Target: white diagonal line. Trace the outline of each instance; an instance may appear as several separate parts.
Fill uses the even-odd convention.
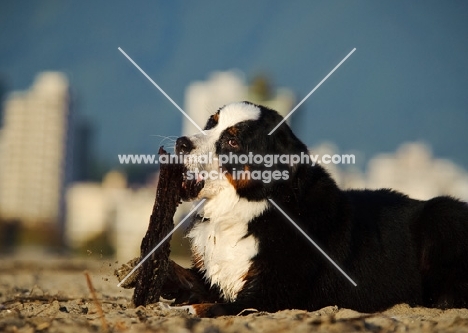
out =
[[[268,135],[270,135],[285,121],[290,117],[293,113],[297,109],[325,82],[342,64],[355,52],[356,48],[354,48],[351,52],[336,65],[320,83],[308,93],[308,95],[301,100],[283,119]]]
[[[326,252],[321,249],[319,245],[314,242],[294,221],[271,199],[267,199],[291,222],[314,246],[323,254],[321,255],[325,256],[345,277],[356,287],[357,285],[337,264],[328,256]]]
[[[181,221],[181,222],[174,227],[171,232],[170,232],[151,250],[124,278],[120,282],[117,286],[119,287],[138,269],[156,250],[175,232],[192,214],[195,211],[206,201],[206,199],[202,199]]]
[[[192,118],[185,112],[184,112],[182,108],[178,106],[178,104],[157,84],[147,75],[145,71],[140,68],[133,60],[130,56],[128,56],[119,46],[118,49],[136,68],[154,85],[171,103],[189,120],[201,133],[206,134]]]

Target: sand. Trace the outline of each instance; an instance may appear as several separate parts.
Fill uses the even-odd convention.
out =
[[[180,311],[168,309],[164,302],[145,307],[134,308],[131,303],[132,290],[117,288],[117,280],[112,272],[122,264],[108,259],[96,258],[73,259],[65,258],[10,258],[0,259],[0,332],[198,332],[210,333],[223,332],[468,332],[468,309],[452,309],[443,311],[438,309],[412,308],[405,304],[399,304],[382,313],[364,314],[332,305],[314,312],[298,310],[286,310],[275,313],[255,312],[245,316],[229,316],[212,319],[201,319]],[[98,302],[94,301],[84,275],[84,271],[88,271],[97,294]],[[104,317],[98,312],[101,306]]]

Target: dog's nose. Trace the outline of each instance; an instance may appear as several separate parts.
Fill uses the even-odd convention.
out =
[[[186,154],[190,153],[193,149],[194,148],[193,144],[190,140],[190,139],[185,136],[183,137],[181,137],[176,140],[176,153],[179,154]]]

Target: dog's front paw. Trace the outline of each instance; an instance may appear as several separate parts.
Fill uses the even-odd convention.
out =
[[[195,309],[192,305],[180,306],[171,306],[167,305],[168,307],[167,309],[179,311],[183,311],[188,313],[192,315],[198,316],[198,315]]]

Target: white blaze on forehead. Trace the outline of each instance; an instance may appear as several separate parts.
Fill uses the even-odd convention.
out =
[[[193,144],[194,148],[190,153],[197,156],[209,156],[210,152],[214,156],[216,155],[215,146],[224,130],[241,122],[252,120],[258,120],[261,114],[261,109],[254,105],[242,102],[229,104],[220,109],[219,113],[218,124],[209,130],[205,130],[206,136],[200,133],[188,138]],[[187,162],[186,165],[189,170],[193,170],[196,168],[209,171],[212,170],[219,171],[219,166],[216,160],[210,163],[203,163]],[[205,195],[210,186],[207,183],[220,183],[218,182],[212,182],[206,179],[204,191]],[[221,183],[229,184],[225,178]],[[217,189],[220,186],[216,185]]]
[[[225,106],[220,110],[218,123],[217,126],[217,130],[220,131],[244,121],[253,120],[258,120],[260,116],[261,112],[260,108],[254,105],[245,103],[233,103]]]

